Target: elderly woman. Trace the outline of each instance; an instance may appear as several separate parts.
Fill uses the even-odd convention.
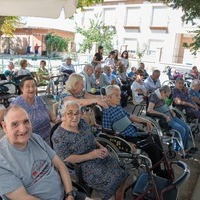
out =
[[[200,113],[198,105],[193,101],[189,95],[187,90],[184,85],[184,79],[182,78],[177,78],[175,82],[175,87],[172,91],[172,96],[175,106],[179,107],[177,108],[185,109],[187,115],[190,115],[188,116],[198,118],[199,122],[200,120]]]
[[[51,122],[55,123],[57,119],[55,115],[49,110],[44,102],[41,97],[37,96],[36,95],[37,87],[36,82],[32,77],[28,76],[22,79],[19,86],[22,93],[22,94],[15,99],[14,100],[11,104],[18,105],[25,109],[29,115],[32,124],[33,130],[33,132],[39,135],[48,143],[49,143],[49,139],[51,128],[50,122]]]
[[[68,101],[64,103],[62,111],[62,122],[60,126],[56,129],[52,137],[53,145],[54,149],[62,160],[67,161],[73,163],[80,163],[80,167],[83,179],[88,186],[96,190],[99,194],[103,200],[114,199],[117,190],[117,200],[123,200],[123,193],[124,185],[123,183],[127,176],[126,172],[119,166],[116,160],[108,155],[108,150],[96,141],[94,136],[91,131],[89,126],[81,117],[81,108],[76,101]]]
[[[176,117],[175,113],[171,110],[169,108],[165,103],[165,99],[170,96],[171,91],[170,87],[165,85],[162,88],[155,90],[155,92],[150,95],[149,100],[149,104],[147,109],[147,113],[150,114],[156,115],[162,117],[169,126],[170,127],[178,131],[181,135],[181,136],[183,143],[184,149],[186,149],[188,148],[188,144],[189,134],[190,130],[187,124],[183,121],[177,117]],[[176,150],[178,151],[181,149],[177,145]],[[190,155],[185,155],[188,156]]]
[[[27,60],[21,60],[20,63],[21,68],[18,70],[18,76],[25,75],[30,75],[31,74],[29,69],[27,69],[28,64]]]
[[[190,91],[189,89],[189,93],[193,102],[195,102],[199,107],[200,105],[200,80],[196,79],[192,81]]]
[[[143,81],[144,76],[144,72],[140,69],[139,68],[136,72],[136,78],[134,82],[132,83],[131,88],[133,96],[134,99],[137,104],[141,103],[145,103],[146,101],[146,99],[148,95],[148,90],[147,90]]]
[[[105,108],[106,107],[108,107],[106,103],[101,99],[101,96],[96,95],[92,95],[88,93],[84,90],[84,80],[82,75],[76,73],[72,73],[74,74],[71,74],[66,82],[66,92],[65,90],[61,98],[58,113],[58,114],[61,118],[61,112],[64,102],[69,100],[73,100],[77,101],[80,104],[82,108],[82,112],[85,114],[81,116],[91,125],[94,125],[95,121],[94,116],[90,115],[92,113],[92,109],[85,106],[88,106],[92,104],[97,104]]]

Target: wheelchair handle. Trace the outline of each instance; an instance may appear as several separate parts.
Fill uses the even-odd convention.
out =
[[[187,181],[190,175],[190,170],[187,165],[187,164],[182,161],[173,161],[169,164],[171,165],[175,164],[176,165],[182,169],[183,171],[182,175],[176,180],[173,182],[173,186],[174,185],[178,187],[179,187],[186,181]]]

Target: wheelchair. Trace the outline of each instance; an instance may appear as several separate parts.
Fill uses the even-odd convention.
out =
[[[11,82],[3,82],[5,83],[1,83],[0,86],[0,104],[3,104],[5,107],[6,108],[10,105],[11,101],[17,96],[17,85],[15,83]]]

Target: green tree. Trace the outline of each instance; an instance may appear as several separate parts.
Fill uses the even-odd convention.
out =
[[[110,26],[106,26],[102,20],[101,22],[101,14],[96,14],[94,17],[94,19],[90,19],[90,24],[88,28],[82,27],[78,27],[76,24],[76,32],[84,36],[83,42],[80,45],[80,52],[84,53],[87,51],[89,51],[90,52],[94,43],[97,43],[97,45],[101,45],[103,46],[105,50],[104,53],[107,53],[113,49],[113,43],[112,45],[113,39],[113,37],[116,32],[114,28]]]
[[[4,35],[2,34],[9,36],[13,36],[14,30],[15,32],[16,27],[20,22],[21,18],[20,17],[10,16],[0,16],[0,36]]]
[[[48,52],[56,51],[60,52],[64,52],[68,50],[68,42],[70,41],[57,35],[52,34],[54,33],[50,33],[46,35],[45,38],[46,47]]]
[[[104,1],[102,0],[78,0],[78,6],[77,7],[79,8],[83,8],[85,6],[89,6],[93,4],[101,3]]]
[[[182,20],[187,23],[191,21],[193,25],[196,25],[195,19],[199,19],[200,17],[200,4],[199,0],[151,0],[149,1],[156,2],[162,2],[166,4],[174,9],[182,9],[183,13]],[[200,26],[197,26],[197,30],[191,32],[195,34],[195,35],[193,38],[193,42],[190,44],[184,44],[184,46],[190,48],[192,53],[195,55],[200,48]]]

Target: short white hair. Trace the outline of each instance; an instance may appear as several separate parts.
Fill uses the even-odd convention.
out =
[[[81,107],[77,101],[69,100],[70,101],[65,101],[62,108],[61,112],[62,116],[64,115],[66,111],[68,106],[73,105],[77,105],[80,111],[81,109]]]

